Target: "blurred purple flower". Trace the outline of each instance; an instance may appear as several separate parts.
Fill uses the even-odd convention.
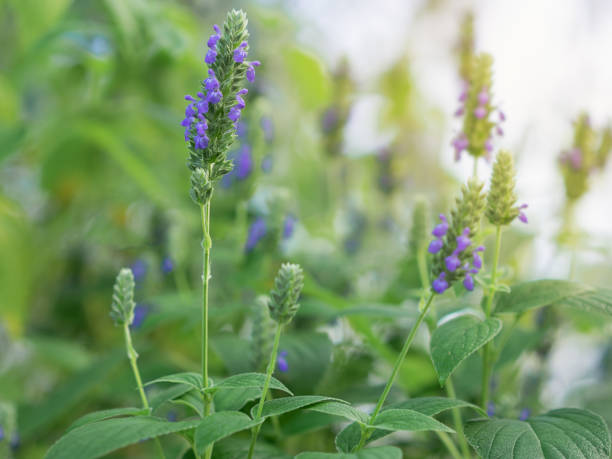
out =
[[[234,169],[236,176],[238,180],[243,180],[247,178],[251,174],[253,167],[253,160],[251,151],[251,147],[247,144],[244,144],[236,156],[234,163],[235,164]]]
[[[135,280],[135,281],[139,281],[143,279],[145,277],[147,270],[147,265],[145,261],[141,259],[137,259],[132,263],[131,267],[130,267],[133,273]]]
[[[285,217],[283,224],[283,239],[287,239],[291,237],[294,231],[295,224],[297,220],[293,215],[289,214]]]
[[[3,440],[5,436],[3,427],[0,424],[0,441],[2,441]]]
[[[261,168],[264,173],[267,173],[271,172],[273,165],[273,160],[272,156],[269,154],[263,158],[261,165]]]
[[[13,451],[17,450],[21,445],[21,441],[20,437],[18,433],[14,433],[10,441],[10,446]]]
[[[286,359],[288,352],[284,350],[282,350],[278,353],[277,362],[277,367],[279,371],[285,373],[289,371],[289,367],[288,363]]]
[[[244,121],[238,121],[237,125],[236,126],[236,131],[239,138],[243,138],[247,136],[248,131],[246,122]]]
[[[330,107],[324,112],[321,123],[323,132],[328,133],[333,130],[336,126],[338,122],[339,116],[337,109],[334,107]]]
[[[245,251],[248,252],[252,251],[256,246],[259,241],[266,235],[267,230],[265,221],[262,217],[258,217],[251,225],[249,228],[247,238],[245,245]]]
[[[265,141],[269,143],[273,141],[274,137],[274,126],[273,122],[271,118],[267,116],[262,116],[260,123],[262,129],[264,133],[264,137]]]
[[[524,421],[528,419],[530,417],[531,411],[529,408],[523,408],[520,413],[519,418],[519,420]]]
[[[487,414],[489,417],[493,417],[495,414],[495,404],[492,402],[488,402],[487,407],[487,411],[486,409]]]
[[[137,304],[134,309],[134,318],[130,326],[131,329],[136,330],[140,328],[149,313],[151,308],[147,305]]]
[[[168,274],[173,271],[174,267],[173,261],[170,257],[166,257],[162,260],[161,269],[164,274]]]

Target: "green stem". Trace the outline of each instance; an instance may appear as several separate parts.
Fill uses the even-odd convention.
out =
[[[417,332],[427,313],[432,303],[435,294],[431,293],[421,313],[412,328],[396,361],[392,372],[373,412],[369,419],[369,424],[372,425],[381,410],[395,380],[401,366],[415,337]],[[372,432],[372,429],[365,429],[362,433],[361,438],[356,450],[359,451],[365,444]]]
[[[497,287],[496,285],[497,277],[497,270],[501,245],[502,228],[499,224],[496,228],[496,239],[493,263],[491,275],[491,285],[489,291],[485,310],[485,314],[487,318],[491,317],[493,301]],[[482,378],[482,400],[481,404],[483,409],[487,410],[487,405],[489,401],[489,391],[491,374],[493,363],[494,363],[491,354],[491,343],[489,342],[483,347],[483,356],[482,361],[483,365]]]
[[[202,364],[201,362],[203,383],[204,388],[209,388],[208,367],[208,292],[210,273],[210,251],[212,243],[209,232],[210,214],[210,201],[206,204],[200,206],[201,210],[201,219],[203,235],[203,240],[202,245],[203,249],[202,286],[202,321],[201,325],[202,331]],[[204,406],[206,417],[210,412],[210,401],[208,396],[203,395]]]
[[[453,417],[455,428],[459,442],[460,447],[462,451],[464,458],[470,458],[471,456],[470,450],[466,440],[463,428],[463,424],[461,414],[459,408],[453,408],[451,411]],[[449,377],[446,382],[446,387],[447,393],[450,398],[457,399],[456,394],[453,383],[451,377]]]
[[[262,414],[264,405],[267,395],[272,375],[276,366],[276,363],[282,327],[280,323],[278,323],[276,329],[273,347],[268,364],[265,381],[254,420],[256,421],[260,419]],[[258,434],[263,423],[261,423],[252,429],[251,443],[249,448],[248,459],[251,459],[253,454]]]
[[[124,334],[127,353],[133,373],[135,378],[142,403],[144,409],[150,410],[150,408],[144,389],[137,362],[138,355],[133,345],[128,323],[124,323]],[[155,442],[161,457],[165,459],[165,455],[159,439],[155,437]]]
[[[463,459],[460,452],[457,448],[449,435],[445,432],[441,432],[435,431],[435,432],[439,438],[446,447],[449,452],[454,459]]]

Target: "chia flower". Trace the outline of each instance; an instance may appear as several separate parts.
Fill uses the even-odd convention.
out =
[[[250,145],[244,144],[238,153],[234,161],[235,165],[234,167],[235,175],[238,180],[244,180],[249,177],[252,171],[253,167],[253,160]]]
[[[458,252],[456,248],[455,252],[451,255],[445,258],[445,265],[447,270],[452,272],[456,271],[459,266],[461,265],[461,261],[458,256]]]
[[[435,226],[433,232],[432,230],[432,235],[433,235],[439,238],[445,236],[448,230],[448,222],[446,218],[443,214],[439,214],[439,219],[443,222]]]
[[[472,264],[476,269],[480,270],[482,267],[482,260],[478,252],[483,252],[485,249],[485,247],[481,245],[474,250]]]
[[[238,63],[242,63],[247,56],[247,52],[246,49],[248,45],[246,41],[244,41],[234,50],[233,55],[234,62]]]
[[[214,64],[217,56],[217,44],[221,37],[220,30],[219,26],[215,24],[213,27],[216,33],[210,36],[208,40],[207,45],[209,49],[207,52],[205,59],[206,64],[210,65]]]
[[[147,262],[141,259],[136,259],[132,264],[130,268],[133,274],[135,280],[138,281],[142,280],[145,276],[147,271]]]
[[[478,106],[474,111],[474,116],[475,114],[476,118],[481,119],[485,117],[487,113],[486,110],[486,108],[482,106]]]
[[[443,243],[442,239],[438,238],[431,241],[428,248],[428,252],[434,254],[438,253],[442,248],[443,247]]]
[[[465,134],[461,133],[452,141],[452,146],[454,147],[455,151],[455,159],[456,161],[460,160],[461,156],[461,153],[468,148],[469,144],[469,142]]]
[[[487,198],[487,205],[485,213],[490,223],[496,226],[502,226],[510,224],[517,217],[526,224],[526,216],[522,211],[527,205],[517,206],[516,204],[517,198],[515,192],[515,170],[512,155],[507,151],[503,150],[498,153],[493,168],[489,192]]]
[[[130,324],[130,328],[134,330],[139,329],[142,325],[144,321],[149,314],[150,310],[150,306],[139,304],[135,306],[134,310],[132,323]]]
[[[519,416],[519,420],[524,421],[528,419],[530,417],[531,411],[529,408],[523,408],[520,413]]]
[[[245,245],[245,251],[249,252],[253,250],[261,239],[266,235],[267,230],[265,221],[262,217],[258,217],[250,226],[248,232],[247,239]]]
[[[260,61],[254,61],[249,63],[246,72],[246,76],[247,80],[251,83],[255,81],[255,67],[259,66],[261,65]]]
[[[298,300],[302,291],[304,278],[303,272],[300,266],[296,264],[284,263],[280,268],[274,282],[274,287],[270,292],[270,297],[268,305],[270,316],[274,321],[281,325],[286,325],[292,320],[299,308]]]
[[[470,229],[465,227],[461,235],[456,238],[457,245],[457,249],[456,249],[458,253],[463,251],[471,244],[471,240],[469,239]]]
[[[285,373],[289,371],[289,367],[288,363],[286,359],[288,352],[284,350],[280,350],[278,354],[277,359],[277,367],[279,371]]]
[[[164,274],[169,274],[174,269],[174,265],[172,260],[170,257],[166,257],[162,260],[161,269]]]
[[[297,220],[293,215],[290,214],[285,217],[283,224],[283,238],[285,239],[289,239],[292,235],[294,231],[295,224]]]
[[[236,103],[230,110],[228,116],[229,119],[236,123],[239,119],[241,115],[241,111],[246,105],[242,95],[249,93],[247,89],[242,89],[237,93],[236,98]]]
[[[434,280],[432,285],[435,292],[442,294],[449,286],[448,282],[445,280],[446,274],[445,272],[441,272],[438,277]]]
[[[209,49],[205,57],[205,62],[210,65],[214,63],[216,59],[217,55],[217,51],[214,49]]]
[[[463,283],[464,287],[469,291],[473,291],[474,287],[474,280],[471,272],[468,272],[465,276]]]

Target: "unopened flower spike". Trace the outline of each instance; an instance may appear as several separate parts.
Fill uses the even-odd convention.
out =
[[[251,340],[253,360],[253,364],[256,371],[264,371],[265,367],[273,346],[274,324],[269,314],[268,305],[269,298],[263,294],[256,299],[252,312],[252,325]]]
[[[122,268],[119,273],[114,284],[111,307],[111,317],[116,325],[129,325],[133,322],[135,305],[134,298],[134,289],[135,285],[134,276],[131,269],[127,268]]]
[[[285,263],[280,268],[274,282],[274,287],[270,294],[270,299],[268,304],[271,318],[279,324],[284,325],[288,324],[296,314],[299,307],[298,301],[303,285],[303,272],[300,266],[296,264]]]
[[[483,185],[472,179],[462,190],[462,196],[456,200],[456,204],[450,215],[447,229],[442,237],[436,237],[443,232],[435,229],[432,233],[436,238],[430,243],[429,252],[434,254],[432,268],[433,279],[432,288],[436,293],[441,294],[454,282],[464,280],[463,286],[468,290],[473,289],[474,283],[473,277],[483,265],[478,253],[485,249],[481,246],[474,248],[472,242],[476,236],[485,205],[485,197],[482,191]],[[446,218],[441,217],[442,222],[447,222]]]
[[[509,224],[517,218],[524,223],[527,223],[527,217],[523,211],[527,207],[526,203],[520,206],[516,205],[517,198],[515,192],[515,176],[516,174],[512,154],[502,149],[497,155],[492,171],[490,188],[487,197],[487,201],[486,216],[490,223],[496,226],[504,226]]]

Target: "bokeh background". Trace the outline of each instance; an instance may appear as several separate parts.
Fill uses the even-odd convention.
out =
[[[374,400],[414,312],[420,284],[408,246],[412,210],[417,195],[428,200],[434,213],[446,210],[471,170],[471,161],[455,162],[450,142],[461,126],[453,116],[461,86],[458,70],[458,45],[466,13],[474,14],[474,47],[494,55],[494,99],[506,112],[505,136],[495,144],[515,152],[520,200],[529,203],[529,224],[509,230],[503,255],[507,281],[551,277],[608,285],[612,271],[610,197],[612,193],[612,167],[593,175],[588,193],[574,205],[572,244],[564,234],[568,208],[557,158],[572,145],[572,122],[585,110],[595,126],[607,126],[612,118],[612,3],[603,0],[481,1],[290,1],[0,0],[0,428],[0,454],[39,458],[75,417],[91,410],[137,403],[119,334],[108,317],[112,283],[120,266],[131,266],[137,278],[138,311],[134,332],[145,380],[175,370],[198,369],[198,304],[201,258],[198,210],[189,199],[185,144],[180,126],[186,93],[193,93],[204,75],[205,40],[230,7],[244,8],[250,19],[251,56],[262,61],[233,153],[236,170],[219,185],[213,201],[213,373],[220,376],[253,368],[250,315],[256,297],[269,289],[276,270],[283,259],[301,263],[308,274],[300,318],[282,344],[289,352],[290,371],[281,377],[298,393],[326,393],[367,405]],[[497,368],[499,391],[515,388],[495,408],[502,414],[567,405],[593,407],[612,423],[612,360],[609,324],[595,316],[565,312],[538,312],[523,318],[516,342]],[[403,367],[398,396],[440,393],[426,353],[426,333]],[[305,433],[290,415],[284,422],[289,450],[333,448],[333,421],[320,417],[321,430]],[[476,398],[478,382],[471,383],[467,364],[459,398]],[[433,448],[423,436],[405,450],[418,457]],[[116,456],[147,457],[147,445],[140,445]],[[161,414],[175,417],[184,414],[179,407]],[[479,178],[486,180],[491,169],[481,165]],[[461,307],[449,301],[440,311]]]

